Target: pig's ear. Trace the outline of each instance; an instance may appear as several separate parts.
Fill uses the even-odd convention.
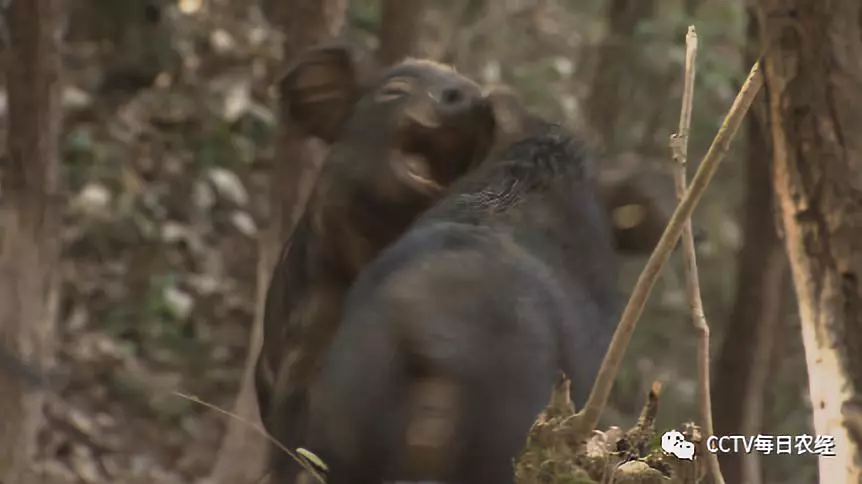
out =
[[[328,143],[332,143],[347,120],[360,96],[361,89],[356,66],[352,52],[344,46],[322,46],[305,51],[286,73],[281,82],[280,93],[286,103],[288,119],[307,133]]]
[[[513,143],[518,141],[529,135],[531,131],[541,119],[529,110],[513,89],[505,85],[497,85],[485,89],[485,94],[491,106],[495,123],[494,140],[489,156],[494,156]]]
[[[525,128],[526,121],[530,116],[522,101],[511,87],[504,85],[497,85],[486,88],[485,94],[492,107],[497,129],[509,135],[513,135],[522,132]]]
[[[618,252],[623,254],[640,255],[649,254],[654,249],[673,213],[676,203],[674,187],[670,176],[666,171],[657,167],[659,163],[648,163],[643,160],[636,160],[634,156],[621,166],[603,170],[599,177],[600,195],[612,222],[614,237]]]

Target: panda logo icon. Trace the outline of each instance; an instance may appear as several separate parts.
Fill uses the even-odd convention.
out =
[[[661,439],[661,447],[664,452],[673,455],[679,459],[689,460],[693,460],[694,454],[694,444],[690,442],[686,441],[682,433],[675,430],[664,432]]]

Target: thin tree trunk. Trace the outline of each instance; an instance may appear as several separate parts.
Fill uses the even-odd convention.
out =
[[[714,387],[712,393],[715,399],[715,429],[717,435],[756,435],[762,431],[764,386],[769,374],[775,334],[779,325],[781,303],[783,294],[781,280],[786,275],[786,260],[775,228],[774,197],[772,186],[766,96],[756,99],[748,120],[747,187],[743,227],[744,236],[743,245],[738,255],[735,305],[727,324],[716,368]],[[722,471],[727,481],[754,484],[762,482],[758,454],[729,453],[720,455]],[[755,62],[758,53],[757,20],[755,13],[750,11],[748,21],[748,47],[744,65],[749,66]]]
[[[9,114],[7,141],[9,153],[8,162],[3,168],[2,204],[0,210],[0,343],[37,369],[45,369],[51,362],[54,351],[55,335],[54,330],[58,294],[57,267],[59,255],[58,238],[58,141],[61,120],[60,89],[60,0],[12,0],[7,19],[11,41],[7,71]],[[38,429],[42,421],[43,392],[12,373],[0,372],[0,481],[7,484],[34,482],[35,476],[27,477]]]
[[[262,476],[268,447],[267,442],[248,427],[248,422],[262,428],[254,387],[254,369],[262,343],[264,303],[270,276],[282,244],[286,240],[301,212],[319,168],[322,152],[318,145],[311,144],[285,120],[281,119],[275,168],[270,185],[271,209],[268,228],[260,234],[256,307],[248,354],[241,384],[234,411],[244,422],[230,421],[211,478],[217,483],[253,482]],[[286,63],[307,48],[336,36],[343,28],[348,0],[283,0],[272,4],[272,20],[281,27],[285,37],[283,53]]]
[[[765,57],[774,157],[773,176],[799,308],[809,379],[815,434],[834,437],[836,456],[819,458],[820,483],[862,483],[862,324],[862,173],[862,62],[862,5],[856,0],[760,0],[761,38],[765,40]]]
[[[630,40],[638,23],[644,19],[653,16],[656,4],[655,0],[611,0],[608,4],[607,16],[608,20],[608,31],[598,52],[598,61],[589,95],[586,100],[585,107],[592,127],[601,137],[605,147],[614,146],[617,120],[619,119],[622,102],[622,88],[625,77],[630,75],[626,61],[630,56]]]
[[[415,44],[425,0],[381,0],[381,18],[379,39],[380,43],[378,54],[378,59],[383,66],[392,65],[411,55],[415,55]]]

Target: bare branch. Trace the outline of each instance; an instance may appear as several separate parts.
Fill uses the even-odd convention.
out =
[[[311,466],[306,463],[304,459],[266,432],[266,430],[259,425],[242,417],[241,415],[228,411],[194,396],[174,391],[170,392],[175,396],[198,404],[208,408],[228,417],[244,428],[259,435],[293,458],[318,482],[325,483],[324,478]]]
[[[699,390],[699,410],[704,440],[714,434],[710,388],[710,361],[709,348],[710,332],[703,308],[691,220],[685,221],[682,239],[684,253],[686,286],[692,314],[692,320],[699,336],[697,362]],[[686,38],[685,78],[678,132],[671,137],[670,144],[675,165],[674,176],[677,198],[681,201],[685,195],[687,182],[687,147],[691,121],[695,72],[695,62],[697,51],[697,35],[693,26],[689,26]],[[712,453],[705,453],[707,466],[716,484],[724,484],[717,455]]]
[[[688,190],[672,216],[663,234],[640,276],[625,308],[586,405],[572,420],[571,426],[573,431],[571,437],[579,441],[584,439],[594,429],[605,406],[632,334],[650,293],[664,265],[667,261],[693,211],[721,162],[763,82],[758,61],[752,68],[704,158]]]

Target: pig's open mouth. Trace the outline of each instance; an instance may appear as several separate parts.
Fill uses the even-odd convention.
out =
[[[443,116],[430,102],[418,102],[405,107],[396,138],[397,153],[390,158],[393,171],[401,181],[429,196],[438,195],[442,190],[465,172],[476,158],[484,143],[490,141],[482,135],[483,121],[481,109],[477,109],[474,116],[466,112],[456,116]]]
[[[431,174],[427,159],[422,155],[410,153],[402,151],[398,151],[394,156],[390,157],[390,164],[397,178],[409,186],[415,187],[421,191],[425,195],[432,196],[441,192],[445,188],[436,182]]]
[[[462,173],[475,150],[475,144],[469,136],[465,136],[464,128],[446,127],[430,128],[411,122],[402,132],[402,138],[399,144],[399,156],[393,157],[393,169],[398,177],[407,182],[412,186],[417,186],[425,193],[431,195],[438,193]]]

